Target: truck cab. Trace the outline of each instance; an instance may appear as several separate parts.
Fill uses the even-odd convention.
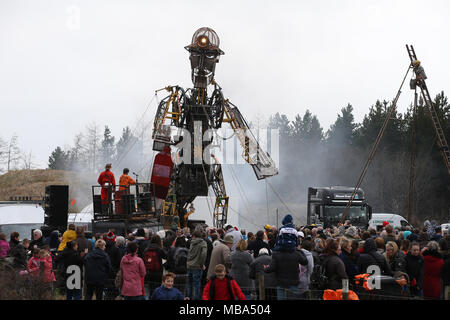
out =
[[[352,187],[347,187],[336,186],[332,187],[316,187],[318,188],[308,187],[307,221],[307,224],[323,225],[325,228],[338,225],[341,220],[348,202],[351,198],[354,188]],[[364,191],[360,188],[359,188],[346,215],[345,220],[349,220],[352,225],[360,227],[367,227],[371,218],[372,210],[371,206],[366,203]]]

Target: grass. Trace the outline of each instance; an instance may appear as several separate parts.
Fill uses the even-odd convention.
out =
[[[19,196],[24,196],[43,197],[45,194],[45,187],[49,185],[69,185],[69,212],[77,212],[91,202],[91,186],[96,184],[94,175],[82,174],[78,172],[45,169],[45,170],[40,169],[38,170],[14,170],[0,176],[0,201],[9,201],[10,197]],[[72,199],[75,199],[75,205],[72,207]]]

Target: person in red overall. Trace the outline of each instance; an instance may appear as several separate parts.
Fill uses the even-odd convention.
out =
[[[115,179],[114,175],[110,170],[112,166],[109,162],[105,167],[105,171],[101,173],[98,179],[98,182],[101,186],[101,195],[102,213],[112,213],[111,210],[111,196],[115,189]]]

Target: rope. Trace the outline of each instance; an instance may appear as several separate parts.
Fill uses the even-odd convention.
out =
[[[396,105],[401,93],[401,90],[409,72],[411,68],[408,64],[408,68],[395,98],[393,101],[391,106],[385,119],[382,127],[372,148],[369,156],[361,173],[357,183],[355,187],[351,197],[345,209],[341,219],[339,223],[343,223],[356,194],[364,178],[369,166],[375,155],[378,146],[384,133],[392,113],[395,109]]]

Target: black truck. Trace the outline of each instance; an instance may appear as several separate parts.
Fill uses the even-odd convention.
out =
[[[341,220],[347,204],[351,198],[354,188],[352,187],[332,186],[334,187],[319,187],[315,188],[311,187],[308,188],[307,215],[307,225],[321,225],[326,228],[333,226],[337,226]],[[359,188],[344,220],[349,220],[352,225],[360,227],[367,227],[371,218],[372,212],[371,206],[367,204],[364,192],[361,188]]]

